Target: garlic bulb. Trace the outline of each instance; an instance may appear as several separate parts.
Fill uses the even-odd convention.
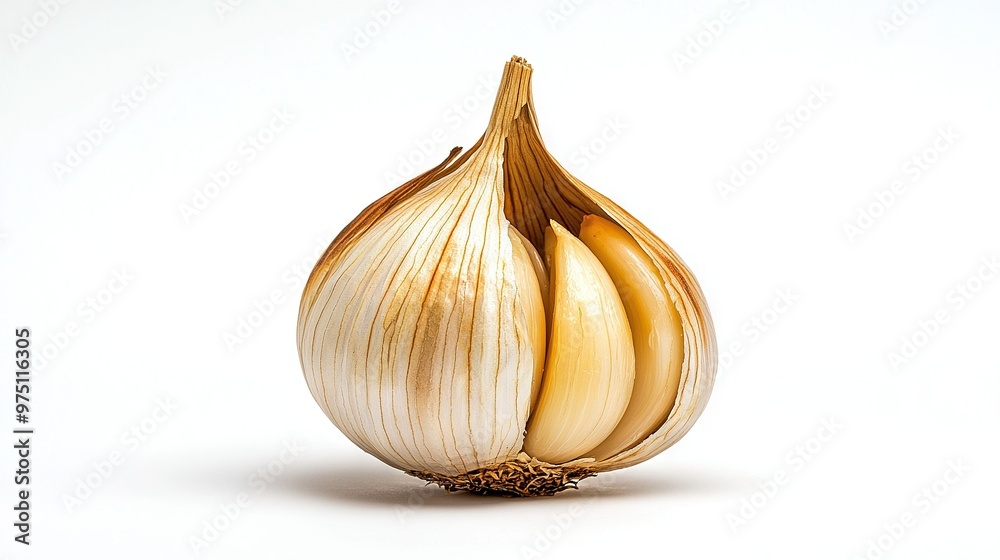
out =
[[[302,296],[297,331],[300,360],[310,392],[332,422],[356,445],[391,466],[449,489],[522,496],[552,494],[596,473],[627,467],[649,459],[679,440],[697,419],[707,402],[716,370],[716,345],[710,315],[694,276],[670,248],[627,212],[562,169],[546,150],[538,132],[530,88],[531,66],[516,56],[506,66],[487,130],[470,151],[453,150],[444,162],[372,203],[337,236],[312,272]]]

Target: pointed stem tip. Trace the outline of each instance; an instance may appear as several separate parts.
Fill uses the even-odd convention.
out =
[[[505,65],[497,95],[490,119],[488,132],[499,132],[505,136],[511,122],[518,117],[523,107],[531,102],[531,79],[532,69],[525,59],[515,55]]]

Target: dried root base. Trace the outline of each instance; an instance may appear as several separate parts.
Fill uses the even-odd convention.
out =
[[[428,472],[414,471],[406,471],[409,475],[437,484],[449,492],[465,491],[477,494],[511,497],[550,496],[567,489],[576,488],[579,481],[597,475],[597,471],[588,466],[592,459],[579,460],[559,465],[554,465],[539,461],[522,452],[516,459],[463,474],[451,476]]]

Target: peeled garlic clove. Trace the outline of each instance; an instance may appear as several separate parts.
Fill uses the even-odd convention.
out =
[[[465,154],[454,149],[445,162],[374,202],[340,233],[317,264],[304,288],[297,329],[300,360],[311,394],[334,424],[359,447],[390,465],[448,488],[509,495],[552,494],[596,473],[637,464],[669,447],[689,430],[706,404],[716,370],[716,345],[708,310],[694,276],[672,250],[627,212],[568,173],[547,153],[538,132],[530,90],[531,68],[517,56],[507,64],[485,135]],[[616,245],[586,248],[589,227],[580,225],[590,214],[615,226]],[[606,357],[590,355],[564,335],[575,319],[586,343],[589,330],[606,333]],[[640,385],[652,387],[650,398],[636,400],[626,366],[628,350],[641,359]],[[669,347],[669,356],[640,344],[648,332]],[[559,275],[567,263],[586,261],[590,271]],[[595,377],[608,383],[600,393],[578,389]],[[601,366],[589,376],[567,365],[574,361]],[[645,255],[641,272],[617,269]],[[646,316],[629,309],[638,303],[655,307]],[[547,238],[545,232],[553,221],[565,226]],[[560,408],[575,424],[556,422]],[[605,398],[600,412],[589,399]],[[547,398],[548,387],[565,398]],[[543,264],[538,252],[552,252]],[[571,314],[573,303],[586,306]]]
[[[605,459],[633,446],[649,435],[664,422],[676,399],[683,357],[683,331],[679,317],[652,261],[627,232],[608,220],[592,215],[584,217],[579,238],[590,248],[607,271],[621,297],[631,330],[635,359],[635,381],[628,407],[612,433],[595,448],[585,454],[600,460]]]
[[[562,463],[578,458],[606,439],[621,419],[630,398],[635,374],[635,362],[631,333],[624,308],[613,283],[601,263],[585,245],[553,220],[552,227],[556,240],[552,249],[552,306],[551,329],[540,397],[527,427],[524,450],[529,455],[550,463]]]

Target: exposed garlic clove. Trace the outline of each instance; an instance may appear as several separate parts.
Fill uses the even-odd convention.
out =
[[[635,382],[627,409],[612,433],[598,446],[584,455],[603,460],[631,447],[647,437],[663,424],[676,399],[683,358],[683,334],[680,319],[651,259],[625,230],[604,218],[590,215],[584,217],[579,237],[601,262],[615,285],[623,303],[631,330],[635,355]]]
[[[527,426],[524,448],[529,455],[550,463],[560,463],[575,459],[601,442],[610,434],[624,413],[630,397],[635,373],[635,361],[631,334],[625,310],[612,281],[600,262],[586,246],[554,220],[551,227],[556,238],[551,259],[552,303],[551,329],[540,397]]]
[[[517,297],[522,300],[529,330],[529,337],[533,350],[534,364],[530,402],[533,408],[539,395],[545,359],[546,335],[546,314],[542,296],[548,291],[547,273],[542,266],[541,258],[534,247],[512,226],[508,226],[512,247],[517,289]],[[539,275],[543,277],[543,281],[539,281]]]
[[[543,244],[543,261],[547,271],[552,271],[554,266],[553,262],[554,250],[556,242],[556,238],[552,226],[547,226],[544,231]],[[551,318],[552,312],[551,303],[553,299],[552,291],[553,285],[550,274],[548,296],[546,299],[546,317]]]

